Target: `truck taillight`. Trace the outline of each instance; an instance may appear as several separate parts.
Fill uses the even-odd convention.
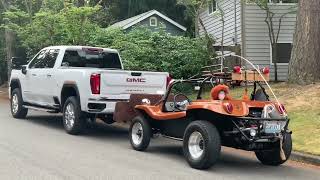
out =
[[[172,80],[172,78],[170,74],[169,76],[167,76],[166,88],[167,87],[170,85],[170,84]]]
[[[91,90],[92,94],[100,94],[100,89],[101,85],[100,87],[101,81],[101,75],[99,74],[92,74],[90,78],[90,80]]]

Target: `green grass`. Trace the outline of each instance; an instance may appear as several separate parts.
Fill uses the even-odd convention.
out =
[[[290,119],[291,119],[289,128],[293,131],[292,138],[293,136],[293,146],[294,150],[307,153],[316,155],[320,155],[320,111],[306,110],[300,109],[302,110],[292,111],[294,112],[289,112]]]

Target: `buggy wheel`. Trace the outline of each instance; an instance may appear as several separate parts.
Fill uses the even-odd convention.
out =
[[[132,121],[129,132],[129,136],[131,145],[133,148],[134,149],[138,151],[144,151],[149,145],[152,133],[151,132],[151,128],[148,121],[144,118],[140,116],[136,116]]]
[[[282,159],[280,153],[280,147],[278,146],[279,147],[275,149],[270,151],[256,151],[255,153],[257,158],[261,163],[266,165],[277,166],[282,164],[286,162],[289,158],[291,154],[292,148],[292,141],[291,134],[289,133],[285,133],[283,136],[283,143],[282,148],[284,152],[285,158],[286,159]]]
[[[185,157],[187,161],[192,168],[199,169],[208,169],[217,162],[220,156],[221,147],[221,143],[220,136],[218,131],[214,125],[207,121],[195,121],[187,126],[184,136],[183,143],[183,149]]]
[[[17,88],[13,90],[11,94],[11,113],[13,117],[18,119],[22,119],[26,118],[26,117],[28,113],[28,109],[24,108],[23,105],[23,98],[22,100],[21,90],[18,88]]]

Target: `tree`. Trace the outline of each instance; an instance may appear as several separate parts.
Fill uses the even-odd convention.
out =
[[[288,9],[284,13],[272,12],[274,11],[270,8],[276,4],[273,4],[280,1],[260,0],[250,0],[251,2],[255,2],[260,8],[260,9],[264,10],[266,14],[265,21],[266,24],[268,29],[268,34],[271,45],[272,53],[272,61],[274,64],[275,78],[275,82],[279,81],[278,80],[278,74],[277,61],[278,63],[277,56],[278,52],[277,51],[277,45],[279,37],[281,30],[283,18],[287,15],[292,13],[296,13],[296,9],[295,6],[292,7]],[[288,0],[288,2],[294,2],[297,0]]]
[[[187,7],[187,11],[195,20],[195,26],[196,36],[199,36],[199,28],[198,26],[199,24],[204,32],[205,37],[207,40],[207,48],[209,52],[213,57],[214,53],[214,41],[213,37],[209,34],[200,15],[203,10],[204,9],[208,7],[208,4],[212,2],[212,0],[178,0],[178,3],[183,5]],[[218,8],[220,13],[221,11],[222,13],[220,6]]]
[[[300,0],[298,8],[297,21],[296,29],[294,37],[294,43],[292,51],[292,55],[291,60],[289,64],[289,82],[299,84],[309,84],[320,80],[320,23],[320,0]]]

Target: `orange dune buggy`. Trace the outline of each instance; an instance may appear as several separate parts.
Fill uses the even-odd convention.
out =
[[[151,105],[148,98],[142,100],[143,104],[135,106],[135,110],[140,114],[132,120],[129,133],[131,145],[135,150],[142,151],[148,147],[151,138],[155,134],[160,134],[166,137],[183,141],[183,149],[185,158],[191,167],[198,169],[205,169],[209,168],[217,162],[220,156],[221,146],[231,147],[250,151],[254,151],[257,157],[263,164],[270,165],[279,165],[285,162],[289,157],[291,153],[292,147],[291,133],[288,129],[289,120],[283,106],[278,102],[270,101],[265,89],[260,81],[252,81],[253,91],[250,98],[245,95],[241,100],[236,100],[231,97],[228,86],[220,84],[215,75],[194,79],[172,81],[168,88],[166,93],[162,98],[158,104]],[[198,94],[196,100],[192,101],[186,94],[176,93],[171,89],[177,85],[182,83],[192,84],[197,86]],[[206,84],[213,84],[209,99],[202,99],[202,93],[203,89]],[[233,76],[240,76],[235,73]]]

